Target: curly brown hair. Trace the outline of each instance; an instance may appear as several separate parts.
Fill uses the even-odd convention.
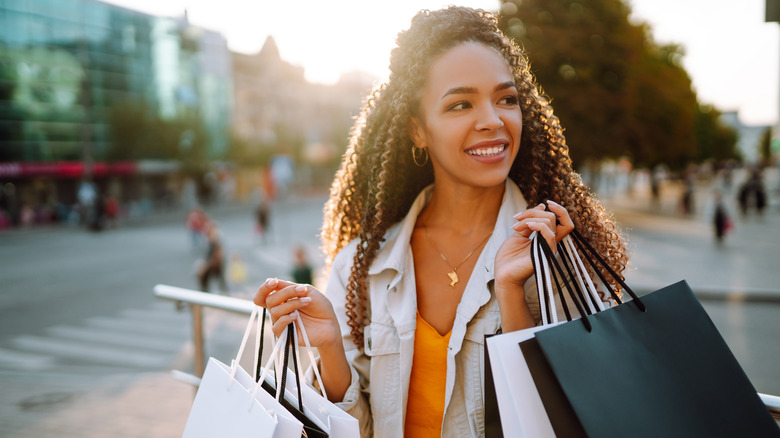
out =
[[[519,93],[523,127],[519,152],[509,173],[530,205],[552,200],[567,207],[576,226],[616,272],[622,273],[628,261],[625,243],[603,208],[573,169],[562,128],[547,99],[536,84],[525,55],[514,42],[500,32],[495,15],[485,11],[455,6],[436,11],[421,10],[413,19],[410,28],[398,34],[397,45],[391,52],[389,79],[371,94],[355,124],[347,151],[331,188],[321,235],[328,267],[339,251],[354,239],[359,239],[347,285],[346,312],[355,345],[362,345],[363,327],[368,324],[367,293],[367,274],[388,228],[404,218],[416,197],[434,179],[431,163],[419,168],[412,160],[409,126],[411,118],[418,113],[421,95],[430,65],[445,51],[463,42],[478,42],[498,50],[510,66]]]

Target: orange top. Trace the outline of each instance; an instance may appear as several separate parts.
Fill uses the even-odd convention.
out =
[[[429,324],[417,312],[413,360],[410,378],[405,425],[404,437],[440,437],[444,410],[447,362],[447,350],[451,331],[442,336]]]

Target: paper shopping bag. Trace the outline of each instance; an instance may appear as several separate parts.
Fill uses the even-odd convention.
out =
[[[277,423],[274,413],[268,412],[260,402],[253,397],[251,390],[232,378],[230,368],[213,357],[209,360],[194,401],[182,436],[184,438],[210,438],[228,436],[238,438],[248,438],[252,437],[273,438]]]
[[[642,312],[632,301],[590,316],[591,331],[577,320],[536,334],[541,349],[584,430],[592,437],[630,436],[635,437],[780,437],[780,430],[737,361],[687,284],[683,281],[641,297],[646,310]],[[604,412],[613,408],[621,409],[607,417]]]
[[[258,391],[258,384],[239,365],[245,346],[253,324],[258,314],[256,306],[250,317],[236,357],[231,366],[226,365],[215,358],[210,358],[200,384],[183,433],[183,438],[206,438],[226,436],[236,437],[300,438],[303,432],[303,426],[275,399],[262,391]]]
[[[575,229],[573,240],[604,285],[609,286],[596,265],[603,266],[634,300],[536,333],[535,338],[549,368],[541,374],[534,374],[533,369],[543,369],[545,364],[528,362],[538,388],[552,376],[560,385],[548,385],[540,394],[546,407],[566,408],[566,400],[571,406],[566,422],[577,420],[588,437],[630,436],[635,437],[780,437],[780,431],[734,356],[686,282],[682,281],[639,298]],[[556,427],[556,415],[547,408],[550,420]],[[545,247],[546,258],[556,265],[551,252]]]
[[[300,331],[311,363],[313,373],[323,393],[322,394],[297,378],[286,378],[290,395],[297,394],[302,398],[304,411],[306,415],[326,431],[331,437],[348,438],[360,438],[360,430],[358,420],[328,400],[324,392],[324,386],[317,365],[317,361],[313,354],[303,322],[299,315],[296,324]],[[297,332],[292,329],[293,339],[295,339]],[[295,341],[293,345],[299,345]],[[287,368],[288,373],[292,372]],[[293,358],[297,357],[293,353]],[[300,384],[300,392],[298,389]]]
[[[485,422],[490,425],[490,430],[486,430],[486,437],[498,437],[502,436],[524,438],[555,438],[554,432],[524,358],[523,353],[518,347],[518,343],[534,337],[535,332],[552,327],[548,325],[491,336],[486,338],[486,349],[489,360],[486,364],[492,377],[492,382],[486,379],[486,394],[494,393],[498,411],[490,405],[486,406],[486,417],[493,420]],[[500,420],[500,424],[494,423],[497,416]]]

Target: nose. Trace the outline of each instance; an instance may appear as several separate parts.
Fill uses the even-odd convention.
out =
[[[504,126],[504,122],[501,118],[497,108],[493,105],[488,103],[481,106],[481,107],[477,113],[477,118],[475,126],[475,130],[495,130]]]

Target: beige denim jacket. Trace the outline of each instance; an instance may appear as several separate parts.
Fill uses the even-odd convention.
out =
[[[333,263],[326,290],[338,316],[347,357],[351,365],[352,380],[343,400],[337,405],[358,419],[363,437],[394,438],[403,436],[409,381],[411,371],[416,321],[416,291],[414,269],[410,240],[417,217],[429,200],[432,190],[430,185],[416,199],[406,217],[390,228],[368,274],[370,323],[364,330],[364,344],[359,348],[353,342],[345,311],[346,284],[349,277],[357,242],[353,241],[338,254]],[[459,304],[448,347],[445,401],[442,437],[484,437],[484,335],[496,333],[501,326],[499,308],[493,289],[495,254],[508,235],[514,222],[513,216],[527,208],[527,203],[515,183],[507,179],[504,196],[493,233],[479,257]],[[533,277],[525,286],[532,313],[538,316],[538,301]]]

